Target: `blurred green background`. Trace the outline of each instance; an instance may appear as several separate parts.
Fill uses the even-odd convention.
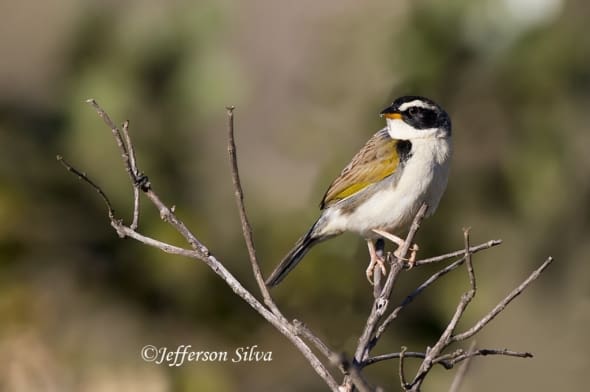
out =
[[[0,212],[0,391],[320,391],[326,388],[296,350],[201,263],[168,255],[129,240],[120,240],[109,225],[102,202],[92,190],[67,173],[54,159],[59,152],[103,186],[121,217],[130,217],[131,188],[110,132],[84,100],[95,97],[118,123],[129,118],[140,165],[162,197],[244,284],[255,290],[235,208],[227,159],[225,105],[236,105],[236,135],[244,192],[263,269],[268,273],[318,215],[317,205],[327,185],[382,122],[377,113],[395,97],[407,94],[427,95],[442,104],[453,118],[455,151],[450,184],[437,214],[425,222],[418,238],[423,258],[462,247],[462,227],[471,226],[473,244],[501,237],[505,244],[474,257],[480,291],[460,327],[469,327],[549,255],[557,262],[477,337],[478,346],[535,352],[532,360],[492,357],[473,360],[463,391],[521,390],[530,391],[581,390],[587,385],[590,311],[590,175],[590,36],[587,32],[590,5],[584,0],[320,1],[85,1],[62,0],[50,2],[0,2]],[[344,235],[316,248],[273,294],[288,316],[302,319],[336,350],[352,352],[368,311],[371,295],[364,273],[367,261],[365,241],[353,235]],[[442,280],[407,309],[382,340],[375,353],[398,351],[402,345],[419,352],[436,340],[467,284],[466,273],[462,269]],[[255,345],[274,354],[272,363],[193,363],[174,368],[142,362],[139,351],[146,343],[170,348],[189,343],[195,350],[232,351],[237,347]],[[184,243],[145,202],[140,231],[175,244]],[[368,371],[369,378],[390,390],[398,390],[396,362],[385,362]],[[436,269],[420,268],[404,274],[393,298],[398,301]],[[454,373],[435,368],[425,385],[425,391],[447,390]]]

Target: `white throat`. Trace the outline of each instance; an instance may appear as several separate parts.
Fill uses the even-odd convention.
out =
[[[426,138],[437,138],[444,137],[445,131],[438,128],[434,128],[424,129],[418,130],[414,128],[400,119],[387,119],[387,127],[389,135],[394,139],[401,140],[423,139]]]

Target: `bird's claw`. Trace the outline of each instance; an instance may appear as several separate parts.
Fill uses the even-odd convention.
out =
[[[400,251],[401,249],[401,245],[394,253],[395,257],[396,257],[400,260],[406,261],[408,269],[412,269],[414,266],[416,261],[417,253],[420,247],[416,244],[412,244],[412,245],[408,250],[410,253],[409,258],[401,257]]]
[[[409,258],[402,257],[400,250],[404,247],[406,241],[398,237],[393,234],[383,230],[377,229],[373,229],[372,231],[387,239],[388,239],[398,245],[398,249],[394,252],[394,256],[400,260],[406,261],[409,269],[413,268],[416,260],[416,255],[419,248],[417,244],[413,244],[408,250],[410,254]]]
[[[372,257],[368,267],[367,266],[366,272],[366,276],[368,280],[371,285],[374,285],[373,276],[373,275],[375,268],[379,267],[381,271],[381,273],[385,276],[387,273],[386,264],[385,266],[385,261],[382,257],[376,256],[377,257]]]

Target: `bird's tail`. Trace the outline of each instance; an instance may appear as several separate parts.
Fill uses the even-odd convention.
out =
[[[315,224],[308,232],[299,239],[293,248],[282,260],[265,282],[267,286],[271,287],[275,286],[282,281],[285,277],[302,259],[311,248],[313,246],[324,239],[313,235]]]

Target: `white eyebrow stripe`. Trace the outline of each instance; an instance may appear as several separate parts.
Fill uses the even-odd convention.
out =
[[[418,107],[426,109],[435,110],[435,107],[421,100],[412,100],[414,101],[407,102],[399,106],[399,111],[404,111],[411,107]]]

